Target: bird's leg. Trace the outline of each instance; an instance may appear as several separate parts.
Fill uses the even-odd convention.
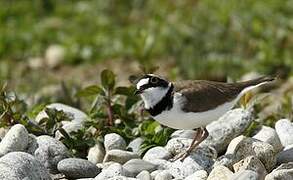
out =
[[[186,157],[190,155],[190,154],[193,150],[196,147],[203,141],[207,138],[209,134],[206,128],[200,128],[201,132],[201,136],[194,141],[196,143],[192,143],[191,145],[186,152],[181,158],[180,160],[183,161]]]
[[[179,159],[182,161],[188,156],[189,156],[191,152],[192,152],[195,147],[196,147],[203,141],[207,138],[209,134],[206,128],[197,128],[197,132],[190,146],[186,151],[186,152],[183,153],[171,160],[171,161],[175,161]]]
[[[197,128],[196,131],[195,135],[191,144],[187,151],[183,153],[181,153],[176,156],[169,161],[173,162],[183,157],[184,157],[187,152],[196,142],[199,137],[202,136],[202,132],[203,133],[201,128]]]

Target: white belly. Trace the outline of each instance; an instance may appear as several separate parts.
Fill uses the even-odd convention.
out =
[[[195,113],[191,112],[187,113],[182,111],[181,108],[181,104],[184,100],[182,98],[181,94],[177,93],[175,93],[174,97],[174,101],[173,108],[167,111],[164,111],[160,114],[154,117],[155,120],[164,125],[175,129],[194,129],[200,127],[204,127],[212,122],[217,120],[228,111],[233,107],[243,94],[244,94],[248,91],[268,82],[264,82],[257,85],[248,87],[243,90],[242,91],[235,99],[230,102],[228,102],[208,111]]]
[[[200,127],[204,127],[210,123],[216,120],[219,118],[228,111],[235,105],[236,101],[236,98],[234,101],[228,102],[219,106],[214,109],[208,111],[200,112],[195,113],[191,112],[186,113],[181,110],[180,101],[176,100],[174,101],[173,108],[167,111],[164,111],[160,114],[154,117],[155,120],[164,125],[175,129],[194,129]]]

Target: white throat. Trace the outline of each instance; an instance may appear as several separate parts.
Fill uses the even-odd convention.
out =
[[[145,108],[148,109],[153,108],[167,93],[170,87],[169,85],[167,88],[158,87],[154,87],[146,89],[141,95],[142,99],[143,99]]]

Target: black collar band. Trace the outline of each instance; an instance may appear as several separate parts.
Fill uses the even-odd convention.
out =
[[[155,116],[161,113],[165,110],[170,110],[173,106],[173,91],[174,87],[172,83],[171,85],[165,96],[153,107],[148,109],[145,109],[153,116]]]

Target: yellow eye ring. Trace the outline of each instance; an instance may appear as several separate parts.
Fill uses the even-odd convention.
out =
[[[156,84],[154,83],[158,83],[159,79],[156,77],[152,77],[150,80],[150,82]]]

